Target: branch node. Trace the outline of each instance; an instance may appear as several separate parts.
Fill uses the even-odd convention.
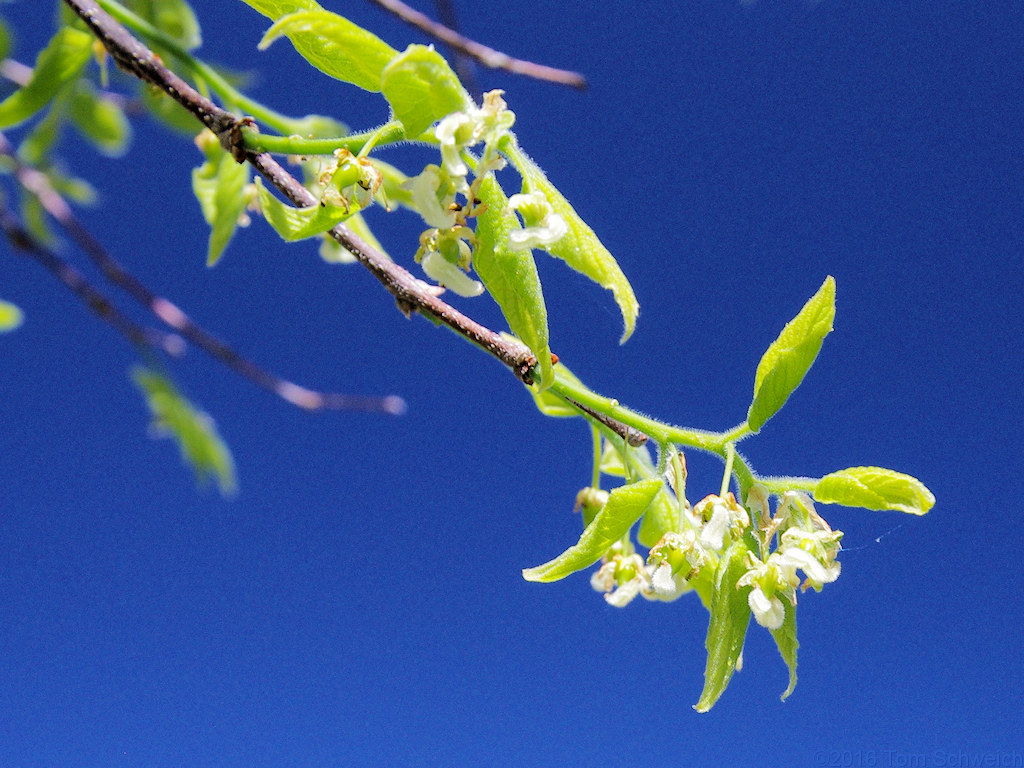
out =
[[[221,145],[233,158],[239,164],[245,163],[248,158],[247,150],[245,146],[243,128],[249,128],[259,132],[253,117],[246,116],[239,119],[232,120],[217,133],[217,137]]]

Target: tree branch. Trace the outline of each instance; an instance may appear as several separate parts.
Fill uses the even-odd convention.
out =
[[[185,350],[185,342],[175,334],[167,334],[135,323],[118,310],[109,298],[89,282],[87,278],[70,264],[40,242],[25,229],[15,215],[0,202],[0,227],[14,248],[32,258],[49,271],[102,320],[112,326],[133,344],[137,346],[161,351],[173,356],[180,356]]]
[[[462,35],[454,29],[436,21],[399,0],[371,0],[375,3],[431,37],[444,43],[456,51],[490,68],[501,69],[532,78],[565,85],[580,89],[586,88],[586,80],[582,74],[515,58],[470,39]]]
[[[236,373],[294,405],[309,410],[346,410],[377,411],[399,415],[405,411],[405,402],[398,396],[377,397],[315,391],[276,376],[247,359],[227,344],[191,320],[186,313],[171,301],[158,295],[122,266],[78,220],[67,203],[51,185],[45,174],[21,161],[4,135],[0,132],[0,155],[7,157],[13,164],[15,177],[24,189],[35,197],[41,205],[87,255],[109,281],[124,291],[168,326]],[[83,276],[64,262],[62,266],[53,261],[57,255],[44,253],[38,244],[29,243],[38,260],[53,271],[93,308],[102,307],[101,317],[123,317],[106,298],[90,287]],[[9,232],[9,236],[16,245],[26,246]],[[122,332],[126,332],[124,319],[116,323]],[[133,331],[128,337],[137,342],[138,334]],[[180,347],[183,343],[180,337],[174,336]],[[85,285],[80,293],[75,285]]]

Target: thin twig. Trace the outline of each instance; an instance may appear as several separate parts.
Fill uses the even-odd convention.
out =
[[[40,242],[27,231],[13,213],[0,202],[0,227],[14,248],[32,258],[49,271],[102,320],[108,323],[135,345],[164,352],[172,356],[180,356],[185,351],[185,343],[181,337],[175,334],[169,334],[139,325],[128,318],[116,308],[109,298],[89,282],[85,276],[69,263]]]
[[[351,395],[311,390],[272,374],[244,357],[227,344],[192,321],[184,311],[167,299],[156,294],[122,266],[78,220],[67,203],[52,186],[44,174],[21,161],[6,138],[0,133],[0,154],[14,162],[15,176],[24,189],[34,196],[47,211],[89,257],[109,281],[120,288],[163,322],[232,370],[261,387],[272,392],[288,402],[308,410],[352,410],[385,412],[397,415],[405,411],[404,399],[396,396],[380,397]]]
[[[581,403],[569,397],[563,398],[581,411],[610,429],[621,437],[632,447],[640,447],[648,441],[648,436],[637,429],[611,417],[596,411]]]
[[[499,69],[541,80],[562,84],[581,89],[586,87],[586,80],[582,74],[515,58],[477,42],[462,35],[453,29],[432,19],[407,5],[400,0],[371,0],[375,3],[421,31],[486,66],[492,68]]]
[[[472,64],[472,59],[461,51],[453,50],[456,74],[467,90],[475,99],[480,100],[481,96],[481,90],[477,82]],[[434,0],[440,22],[454,32],[460,34],[457,14],[453,2],[449,0]]]

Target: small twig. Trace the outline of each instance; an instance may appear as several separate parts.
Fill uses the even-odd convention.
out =
[[[376,4],[387,10],[409,24],[487,67],[504,70],[536,79],[562,84],[581,89],[586,87],[586,80],[582,74],[515,58],[470,39],[405,4],[400,0],[371,0]]]
[[[123,267],[77,219],[67,203],[53,188],[44,174],[21,161],[6,138],[0,133],[0,155],[10,158],[14,165],[16,178],[25,190],[32,194],[96,265],[110,282],[119,287],[163,322],[232,370],[261,387],[272,392],[288,402],[308,410],[346,410],[377,411],[399,415],[405,411],[405,401],[398,396],[378,397],[315,391],[278,377],[245,358],[224,342],[195,323],[174,303],[156,294]]]
[[[620,436],[632,447],[640,447],[648,441],[648,437],[637,429],[611,417],[598,412],[571,398],[565,397],[564,399],[580,410],[599,422]]]
[[[107,296],[90,283],[86,277],[65,260],[41,243],[26,230],[12,212],[0,203],[0,227],[14,248],[32,258],[53,274],[93,312],[101,319],[111,325],[135,345],[164,352],[172,356],[180,356],[185,351],[185,343],[180,336],[159,331],[136,324],[117,309]]]
[[[473,97],[479,100],[481,96],[481,90],[478,85],[472,65],[472,60],[464,53],[460,51],[454,51],[456,73],[460,80]],[[449,0],[435,0],[435,4],[441,24],[449,28],[456,33],[460,33],[457,14],[453,2]]]

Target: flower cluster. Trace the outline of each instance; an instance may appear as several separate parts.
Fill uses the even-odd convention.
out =
[[[481,156],[475,163],[476,182],[486,174],[503,167],[504,161],[498,152],[497,145],[514,123],[515,114],[508,110],[499,90],[485,94],[483,106],[451,114],[439,121],[434,131],[441,153],[441,166],[430,164],[418,175],[406,181],[404,185],[411,194],[413,206],[421,215],[430,228],[422,233],[416,257],[426,274],[439,284],[463,296],[478,296],[483,290],[482,284],[466,275],[471,265],[473,232],[466,224],[467,216],[472,216],[475,200],[473,188],[467,179],[470,171],[466,156],[468,150],[482,142],[484,146]]]
[[[842,532],[833,531],[817,513],[809,495],[791,491],[784,494],[773,518],[767,515],[767,494],[762,487],[754,487],[748,496],[749,512],[730,492],[724,496],[711,495],[681,513],[679,530],[667,532],[649,551],[646,561],[635,550],[628,536],[615,543],[604,556],[600,568],[591,578],[593,589],[604,593],[609,604],[622,608],[638,595],[650,600],[671,601],[688,592],[709,585],[726,549],[736,541],[746,546],[760,540],[761,546],[748,546],[746,553],[748,570],[735,583],[736,588],[751,587],[747,602],[755,619],[761,626],[774,630],[780,628],[786,616],[782,598],[796,605],[796,587],[819,589],[838,578],[841,565],[836,561]],[[754,550],[766,553],[776,538],[778,546],[763,560]],[[797,570],[805,574],[802,586]]]

